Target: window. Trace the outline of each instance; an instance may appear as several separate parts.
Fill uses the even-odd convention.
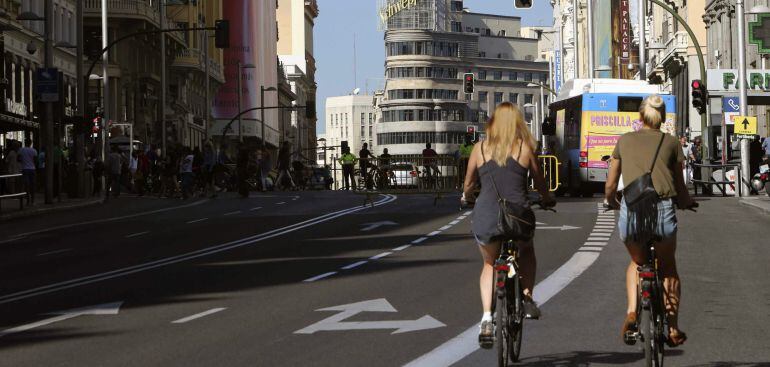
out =
[[[460,22],[455,21],[451,21],[451,31],[454,32],[462,32],[462,23]]]
[[[461,1],[453,0],[451,3],[451,11],[456,12],[461,12],[463,9],[463,1]]]
[[[362,139],[365,135],[365,128],[366,127],[362,126],[360,128],[360,135]]]
[[[373,114],[371,113],[368,114],[369,118],[369,124],[371,125],[373,122]]]
[[[476,33],[480,33],[480,29],[478,28],[474,28],[474,32]]]
[[[533,95],[531,94],[525,94],[524,99],[524,104],[529,104],[533,102]]]
[[[494,95],[494,101],[495,105],[497,105],[503,102],[503,93],[501,92],[495,92]]]
[[[466,27],[466,32],[471,33],[473,32],[473,28],[471,27]]]
[[[479,102],[484,103],[488,102],[487,101],[488,92],[484,91],[479,91]]]
[[[494,80],[502,80],[502,71],[494,71],[493,76]]]
[[[483,51],[479,53],[479,57],[484,58],[486,57],[486,52]]]
[[[527,81],[532,81],[532,73],[530,72],[528,72],[524,74],[524,80]]]
[[[360,124],[363,126],[365,123],[365,113],[361,113]]]
[[[509,102],[510,102],[518,104],[518,93],[509,93]]]
[[[368,135],[371,140],[372,135],[373,137],[372,131],[373,133],[373,127],[370,125],[368,128],[369,135]],[[370,144],[371,146],[371,142],[370,140]]]
[[[485,35],[488,36],[492,35],[491,34],[491,29],[488,29],[488,27],[485,31]]]
[[[486,80],[486,78],[487,72],[484,70],[480,70],[482,69],[478,70],[478,79],[481,80]]]
[[[518,80],[518,73],[514,71],[509,71],[509,80]]]
[[[500,30],[498,33],[499,36],[504,36],[502,37],[506,36],[506,31],[504,30]]]

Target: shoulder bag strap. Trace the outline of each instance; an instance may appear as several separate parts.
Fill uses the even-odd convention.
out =
[[[657,160],[660,150],[662,146],[663,140],[664,142],[665,133],[661,132],[661,138],[655,154],[653,159],[651,167],[649,171],[651,174],[653,170]]]
[[[501,202],[506,201],[501,196],[495,182],[494,177],[492,172],[490,172],[490,177],[497,196],[498,197],[498,201]],[[484,147],[484,142],[481,143],[481,147],[482,159],[483,159],[485,164],[487,162],[484,154],[484,150],[483,145]]]

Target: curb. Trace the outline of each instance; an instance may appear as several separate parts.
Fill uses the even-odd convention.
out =
[[[766,214],[770,214],[770,202],[765,203],[761,200],[757,198],[743,198],[739,201],[741,205],[748,206],[758,209],[762,211]]]
[[[8,214],[0,215],[0,222],[10,220],[34,216],[40,214],[55,212],[60,211],[85,207],[103,203],[103,199],[91,199],[91,200],[51,206],[49,207],[41,207],[29,210],[16,211]]]

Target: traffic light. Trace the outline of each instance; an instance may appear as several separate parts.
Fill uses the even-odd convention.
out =
[[[706,108],[708,101],[707,91],[704,85],[701,80],[692,80],[691,86],[692,88],[691,97],[691,101],[692,105],[701,115],[706,113]]]
[[[215,47],[221,49],[230,47],[230,27],[229,20],[217,20],[215,23]]]
[[[476,130],[476,127],[473,125],[468,125],[466,129],[466,133],[469,134],[475,134]]]
[[[518,9],[529,9],[531,8],[533,4],[532,5],[533,0],[515,0],[514,5],[515,8]]]
[[[465,73],[464,76],[464,92],[467,94],[473,94],[474,92],[474,74],[472,73]]]

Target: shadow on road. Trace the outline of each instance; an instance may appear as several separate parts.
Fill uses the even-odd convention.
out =
[[[537,366],[577,366],[579,367],[597,364],[620,365],[625,365],[637,362],[645,357],[641,352],[628,352],[624,353],[612,352],[577,351],[532,357],[521,359],[518,365]],[[683,354],[682,350],[668,350],[665,352],[667,357],[676,356]]]

